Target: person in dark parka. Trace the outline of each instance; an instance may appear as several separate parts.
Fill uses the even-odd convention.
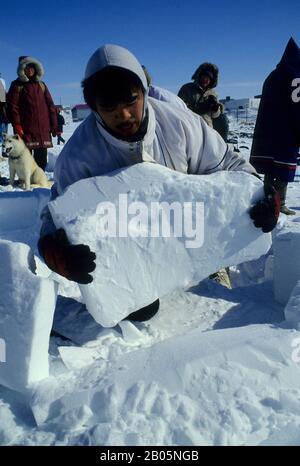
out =
[[[179,89],[178,96],[185,102],[189,109],[198,115],[201,115],[209,126],[213,127],[212,120],[220,115],[221,111],[216,92],[214,89],[218,83],[219,68],[212,63],[208,63],[204,62],[198,67],[192,77],[193,81],[185,84]]]
[[[57,135],[57,114],[56,109],[49,91],[46,85],[42,80],[44,72],[43,65],[33,57],[23,56],[19,58],[19,63],[17,71],[18,79],[12,82],[7,97],[7,101],[10,120],[13,126],[14,132],[20,136],[24,141],[26,145],[33,153],[36,162],[44,171],[47,163],[47,148],[52,147],[51,132],[53,137]]]
[[[221,113],[220,114],[217,118],[213,118],[212,123],[213,123],[213,127],[221,136],[226,143],[228,139],[229,129],[229,120],[227,116],[224,112],[225,111],[224,106],[220,101],[220,109]]]
[[[5,133],[7,133],[8,122],[7,118],[6,107],[6,97],[5,86],[5,82],[1,77],[1,73],[0,75],[0,150],[3,143],[3,138]]]
[[[293,215],[296,213],[285,206],[287,187],[288,183],[293,181],[297,166],[297,160],[300,144],[300,102],[296,102],[291,96],[295,89],[293,82],[295,78],[300,78],[300,50],[295,41],[291,38],[288,43],[281,59],[277,66],[266,79],[263,85],[262,94],[255,127],[251,152],[250,163],[256,168],[257,172],[265,175],[264,180],[266,191],[271,185],[280,193],[281,203],[281,212],[287,215]]]
[[[64,145],[65,144],[65,140],[62,136],[63,131],[63,127],[65,124],[65,120],[63,116],[60,112],[62,111],[58,108],[57,111],[57,145],[61,145],[60,144],[61,141]]]

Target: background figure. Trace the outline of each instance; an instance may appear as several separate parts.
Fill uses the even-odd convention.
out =
[[[212,89],[217,86],[218,78],[218,68],[216,65],[209,63],[202,63],[192,76],[193,82],[187,83],[182,86],[177,95],[185,102],[189,109],[203,117],[209,126],[213,127],[213,119],[218,118],[221,113],[221,105],[218,101],[216,92]]]
[[[17,71],[18,79],[12,82],[7,96],[7,100],[10,119],[15,133],[20,135],[29,149],[33,151],[34,158],[38,165],[44,170],[47,164],[47,148],[52,147],[51,133],[54,138],[57,133],[57,112],[51,96],[45,83],[41,80],[44,73],[43,65],[33,57],[24,56],[19,58],[19,63]]]
[[[165,89],[158,86],[153,85],[150,74],[144,65],[142,65],[147,81],[149,87],[148,90],[148,95],[159,100],[168,102],[175,105],[177,107],[185,110],[188,108],[184,101],[180,97],[169,91]],[[221,136],[225,142],[227,142],[229,130],[229,122],[228,118],[224,112],[224,108],[223,104],[219,102],[220,114],[218,117],[212,119],[212,123],[213,127]]]
[[[62,137],[63,129],[63,125],[65,125],[65,120],[63,116],[61,115],[61,111],[58,107],[57,112],[57,144],[60,145],[60,142],[65,143],[65,139]]]
[[[3,140],[3,134],[7,133],[8,123],[6,112],[6,91],[5,82],[0,76],[0,146],[2,146]]]
[[[271,184],[279,192],[281,200],[281,212],[290,215],[296,214],[285,205],[288,182],[294,181],[297,164],[297,160],[300,144],[300,103],[292,100],[292,92],[296,89],[292,85],[293,80],[300,77],[300,49],[291,37],[281,59],[275,70],[272,71],[263,84],[263,89],[254,132],[250,161],[259,173],[265,174],[264,182],[266,190]]]

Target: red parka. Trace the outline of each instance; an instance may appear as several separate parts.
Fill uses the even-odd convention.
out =
[[[11,121],[15,132],[18,132],[16,127],[21,127],[24,133],[22,137],[28,148],[33,149],[52,147],[51,133],[57,133],[57,118],[56,109],[49,91],[46,85],[41,80],[44,73],[41,63],[31,57],[26,57],[20,63],[17,71],[19,78],[11,83],[7,98],[8,109]],[[29,80],[24,72],[25,68],[30,63],[35,67],[36,73],[33,79]]]

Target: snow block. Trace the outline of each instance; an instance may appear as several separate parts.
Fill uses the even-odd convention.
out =
[[[181,174],[157,164],[143,163],[113,172],[108,175],[81,180],[69,187],[63,195],[48,204],[56,226],[64,228],[71,242],[88,244],[97,256],[93,283],[80,286],[84,301],[89,311],[97,322],[106,327],[114,326],[130,313],[154,301],[177,287],[184,287],[198,282],[223,267],[237,264],[257,258],[267,252],[271,244],[271,236],[254,227],[248,213],[251,204],[263,197],[262,183],[255,177],[243,172],[220,172],[204,176]],[[170,229],[170,235],[164,223],[163,217]],[[154,215],[159,205],[160,215]],[[116,229],[110,228],[115,220]]]
[[[0,383],[14,390],[23,391],[32,383],[41,380],[49,375],[48,351],[50,334],[55,307],[57,287],[56,282],[35,275],[35,263],[33,254],[27,245],[8,241],[0,240],[0,338],[3,345],[5,358],[0,359]]]
[[[50,199],[50,189],[39,188],[32,191],[17,191],[1,193],[0,196],[0,231],[22,229],[35,225],[39,221],[40,213],[41,211]]]
[[[300,223],[296,221],[286,223],[274,238],[273,242],[274,256],[274,296],[277,301],[286,305],[293,290],[300,278]]]
[[[286,321],[294,328],[299,329],[300,327],[300,280],[299,280],[296,285],[292,292],[284,311]]]

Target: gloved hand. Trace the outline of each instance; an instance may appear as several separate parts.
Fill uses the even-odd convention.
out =
[[[206,100],[209,107],[210,111],[214,112],[218,111],[219,107],[219,104],[216,97],[213,95],[209,95],[207,99]]]
[[[16,124],[18,125],[15,125],[14,129],[15,133],[19,135],[22,139],[22,137],[24,134],[24,132],[21,126],[22,125]]]
[[[219,109],[219,104],[216,97],[212,95],[210,95],[202,101],[198,102],[196,105],[196,113],[201,114],[199,115],[205,114],[211,112],[215,112]]]
[[[96,267],[95,261],[96,257],[95,253],[90,250],[89,246],[81,244],[77,245],[72,245],[69,241],[64,230],[59,228],[54,234],[50,234],[40,238],[38,245],[39,251],[48,267],[55,272],[72,281],[82,284],[87,284],[92,282],[93,278],[90,272],[94,271]]]
[[[249,213],[251,218],[252,218],[256,227],[261,228],[264,233],[272,231],[275,227],[277,223],[280,212],[280,196],[273,186],[265,193],[266,197],[262,200],[259,201],[251,208]]]

